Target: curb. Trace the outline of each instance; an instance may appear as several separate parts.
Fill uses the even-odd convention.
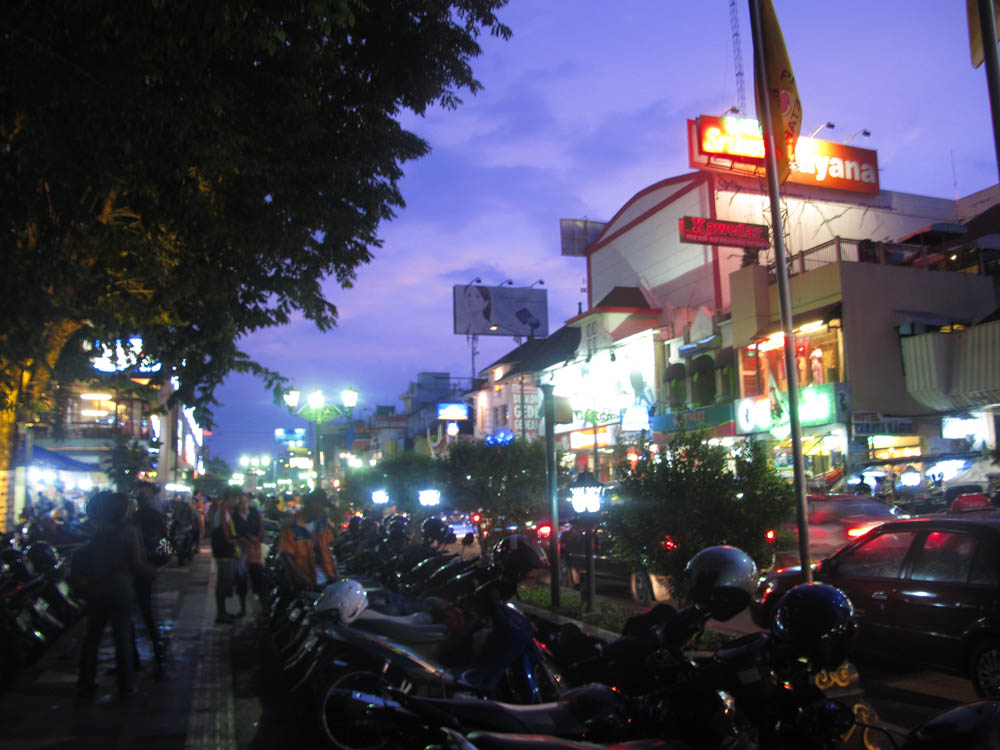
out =
[[[524,612],[559,625],[570,624],[577,626],[585,634],[607,641],[611,641],[621,637],[621,634],[591,625],[585,622],[554,613],[549,610],[540,608],[518,601],[513,605]]]

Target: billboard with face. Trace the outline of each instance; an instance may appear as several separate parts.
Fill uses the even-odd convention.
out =
[[[453,286],[454,333],[469,335],[519,336],[535,338],[548,337],[547,291],[543,289],[521,288],[506,286],[485,286],[470,284]]]

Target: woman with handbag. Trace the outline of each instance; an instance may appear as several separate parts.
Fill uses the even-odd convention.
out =
[[[239,540],[238,549],[239,560],[237,564],[236,591],[240,601],[239,618],[246,614],[246,600],[248,589],[258,598],[258,604],[263,593],[263,562],[261,545],[263,537],[263,519],[259,510],[250,503],[250,496],[244,492],[240,497],[233,518],[234,527]]]

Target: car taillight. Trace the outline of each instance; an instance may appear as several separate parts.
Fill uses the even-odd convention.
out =
[[[872,529],[876,524],[866,524],[852,527],[847,530],[847,536],[853,539],[862,536]]]
[[[537,528],[537,533],[538,537],[543,538],[549,538],[551,534],[552,530],[552,526],[545,524],[547,525],[542,525]]]
[[[775,540],[775,531],[772,529],[766,532],[765,536],[768,543],[773,543]]]
[[[480,523],[481,519],[481,515],[478,513],[474,513],[471,518],[473,523],[477,524]]]
[[[665,535],[661,545],[665,550],[670,551],[676,549],[677,545],[670,535]]]

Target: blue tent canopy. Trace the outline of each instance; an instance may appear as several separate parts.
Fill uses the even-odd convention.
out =
[[[99,466],[86,463],[57,452],[46,449],[39,446],[32,446],[31,465],[43,465],[55,470],[73,472],[100,472],[104,470]],[[24,465],[28,463],[25,459],[25,447],[23,443],[19,448],[17,459],[17,465]]]

